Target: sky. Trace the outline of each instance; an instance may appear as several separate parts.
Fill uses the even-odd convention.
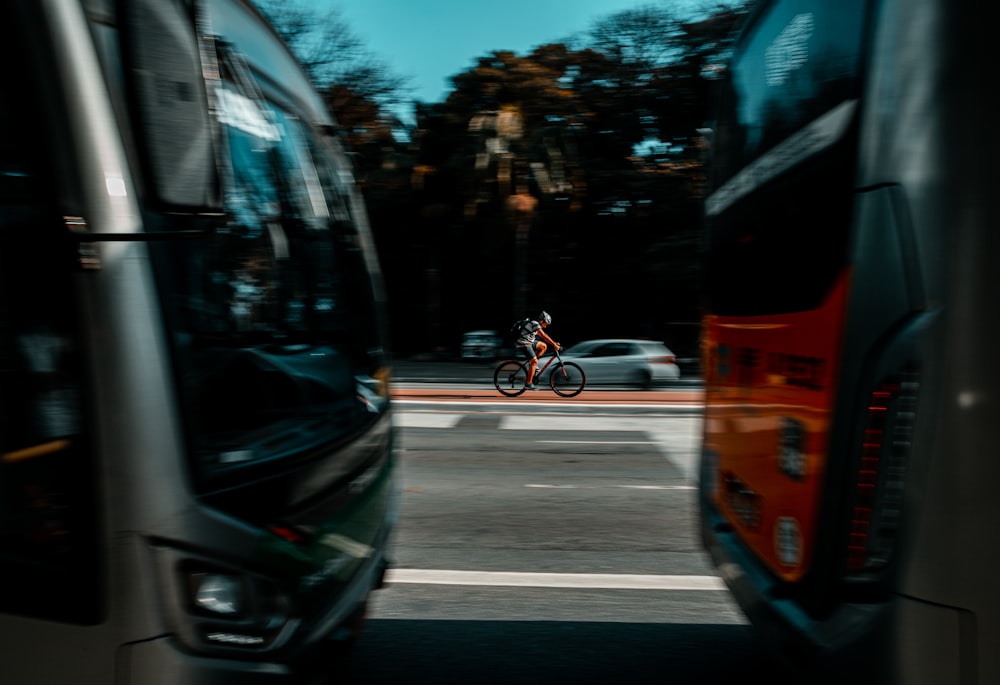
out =
[[[598,19],[623,10],[669,2],[690,4],[691,0],[312,0],[318,8],[337,7],[353,32],[366,43],[367,47],[401,76],[411,77],[412,99],[440,103],[451,89],[449,78],[472,67],[478,58],[496,50],[509,50],[526,55],[536,46],[561,40],[588,29]]]

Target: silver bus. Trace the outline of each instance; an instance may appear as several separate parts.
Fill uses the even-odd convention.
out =
[[[1000,426],[1000,367],[992,348],[1000,337],[999,214],[994,198],[996,135],[991,25],[969,0],[765,0],[758,3],[735,45],[721,88],[711,150],[712,179],[705,205],[706,304],[703,349],[707,401],[700,485],[701,519],[705,546],[757,632],[802,682],[974,685],[1000,682],[1000,593],[994,576],[1000,557],[990,532],[1000,519],[998,439]]]
[[[382,581],[398,502],[388,388],[390,372],[383,287],[361,198],[332,120],[303,70],[253,6],[240,0],[6,0],[0,4],[0,499],[0,682],[15,683],[168,683],[277,682],[318,672],[332,656],[331,647],[356,635],[370,594]]]

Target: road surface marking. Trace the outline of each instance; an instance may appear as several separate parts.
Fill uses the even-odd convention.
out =
[[[548,410],[557,411],[568,409],[584,409],[590,411],[601,409],[615,410],[628,409],[641,409],[645,411],[668,410],[672,413],[685,412],[700,416],[704,410],[704,404],[677,404],[673,403],[653,404],[601,403],[573,403],[572,400],[565,402],[531,402],[523,400],[515,400],[517,409],[533,408],[542,411]],[[423,400],[393,399],[393,404],[401,407],[409,405],[419,407],[431,404],[444,407],[459,407],[479,412],[484,406],[495,407],[511,407],[511,400],[499,400],[495,401],[483,400],[472,401],[468,400],[443,400],[429,399]]]
[[[465,415],[460,413],[417,412],[397,412],[394,416],[394,425],[398,427],[409,428],[454,428]]]
[[[501,418],[499,429],[507,430],[578,431],[630,431],[669,430],[677,418],[665,417],[598,416],[588,415],[561,416],[507,415]]]
[[[498,429],[505,430],[604,431],[620,431],[669,430],[675,423],[677,419],[668,417],[617,417],[580,415],[572,416],[508,416],[500,416]],[[401,427],[428,428],[453,428],[467,413],[459,412],[414,411],[396,411],[394,415],[394,424]]]
[[[571,485],[549,484],[532,484],[530,483],[523,486],[528,488],[551,489],[587,489],[610,488],[651,490],[694,490],[697,486],[689,485],[666,485],[662,486],[656,485],[601,485],[597,486],[591,485]]]
[[[390,584],[416,584],[515,587],[594,589],[671,590],[696,591],[718,591],[727,589],[724,582],[717,576],[616,574],[552,573],[467,571],[412,569],[389,569],[385,580]]]
[[[659,444],[655,441],[594,441],[572,440],[537,440],[536,443],[555,444],[567,444],[590,445],[654,445]]]
[[[570,432],[578,435],[596,431],[639,433],[650,441],[627,441],[615,442],[593,441],[539,441],[553,444],[644,444],[655,445],[664,458],[680,470],[687,481],[696,482],[702,421],[700,417],[634,416],[570,415],[502,415],[496,429],[505,430],[528,430]],[[450,429],[455,427],[467,413],[427,411],[401,411],[395,413],[394,425],[405,428],[429,428]]]

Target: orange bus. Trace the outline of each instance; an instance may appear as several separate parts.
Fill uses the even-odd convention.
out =
[[[993,454],[1000,417],[996,395],[997,357],[987,351],[995,339],[1000,273],[987,260],[997,253],[996,204],[991,202],[991,154],[999,147],[990,114],[986,25],[966,0],[763,0],[754,8],[737,40],[721,85],[711,140],[709,193],[705,202],[705,307],[702,348],[706,401],[699,498],[704,545],[755,629],[792,670],[813,682],[1000,683],[1000,658],[990,646],[1000,637],[1000,604],[992,573],[997,555],[985,536],[1000,510],[991,486],[1000,474],[1000,460]]]

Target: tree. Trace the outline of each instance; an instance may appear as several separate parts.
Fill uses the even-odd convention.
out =
[[[649,5],[612,14],[597,21],[585,35],[584,45],[605,55],[620,66],[623,86],[638,90],[648,83],[654,71],[678,59],[681,55],[677,40],[683,35],[682,23],[674,10],[665,7]]]
[[[349,26],[339,9],[332,7],[322,10],[305,0],[258,0],[258,7],[282,37],[307,71],[318,88],[323,89],[333,84],[348,88],[366,98],[382,105],[394,104],[404,97],[407,91],[407,79],[396,74],[386,63],[371,52]]]
[[[425,351],[456,344],[462,331],[477,328],[507,329],[511,318],[538,307],[558,312],[560,336],[564,341],[607,334],[602,325],[612,313],[618,334],[670,338],[669,322],[696,320],[698,308],[697,246],[703,173],[696,132],[708,120],[713,81],[746,6],[722,2],[682,16],[665,6],[651,6],[606,17],[571,44],[550,43],[522,56],[509,51],[492,51],[452,79],[453,89],[444,102],[416,104],[416,123],[406,144],[393,139],[386,105],[398,91],[375,60],[373,73],[364,70],[366,52],[333,11],[320,20],[301,1],[266,1],[283,9],[286,37],[322,84],[324,96],[364,162],[363,186],[389,292],[394,346],[401,353]],[[652,138],[663,142],[661,154],[638,155],[638,145]],[[312,52],[319,27],[330,34],[321,42],[330,52]]]
[[[731,8],[683,18],[665,7],[646,7],[609,16],[573,46],[548,44],[525,56],[499,50],[482,56],[473,67],[451,79],[454,87],[445,102],[422,107],[418,116],[418,165],[433,182],[414,194],[416,205],[436,208],[435,220],[424,225],[420,239],[433,242],[442,302],[432,311],[477,312],[485,308],[500,314],[496,323],[453,320],[441,322],[444,340],[464,326],[493,327],[540,304],[560,311],[560,330],[566,337],[595,335],[593,311],[614,311],[637,336],[664,337],[668,321],[694,321],[698,310],[697,240],[703,176],[696,132],[707,120],[714,64],[723,57],[740,12]],[[671,153],[652,160],[636,155],[636,146],[651,137],[670,142]]]
[[[587,72],[580,75],[601,88],[595,95],[604,98],[617,120],[617,131],[627,131],[632,142],[659,141],[664,149],[681,149],[692,146],[698,128],[704,125],[711,94],[710,85],[729,48],[735,28],[748,11],[752,2],[719,2],[683,12],[674,5],[651,5],[622,11],[598,20],[575,44],[581,49],[588,48],[605,56],[610,69],[602,75]]]
[[[387,63],[370,51],[350,27],[337,8],[318,9],[306,0],[257,0],[260,10],[286,42],[309,74],[352,146],[362,149],[371,142],[391,138],[393,130],[402,126],[390,108],[406,98],[409,92],[409,79],[395,73]]]

